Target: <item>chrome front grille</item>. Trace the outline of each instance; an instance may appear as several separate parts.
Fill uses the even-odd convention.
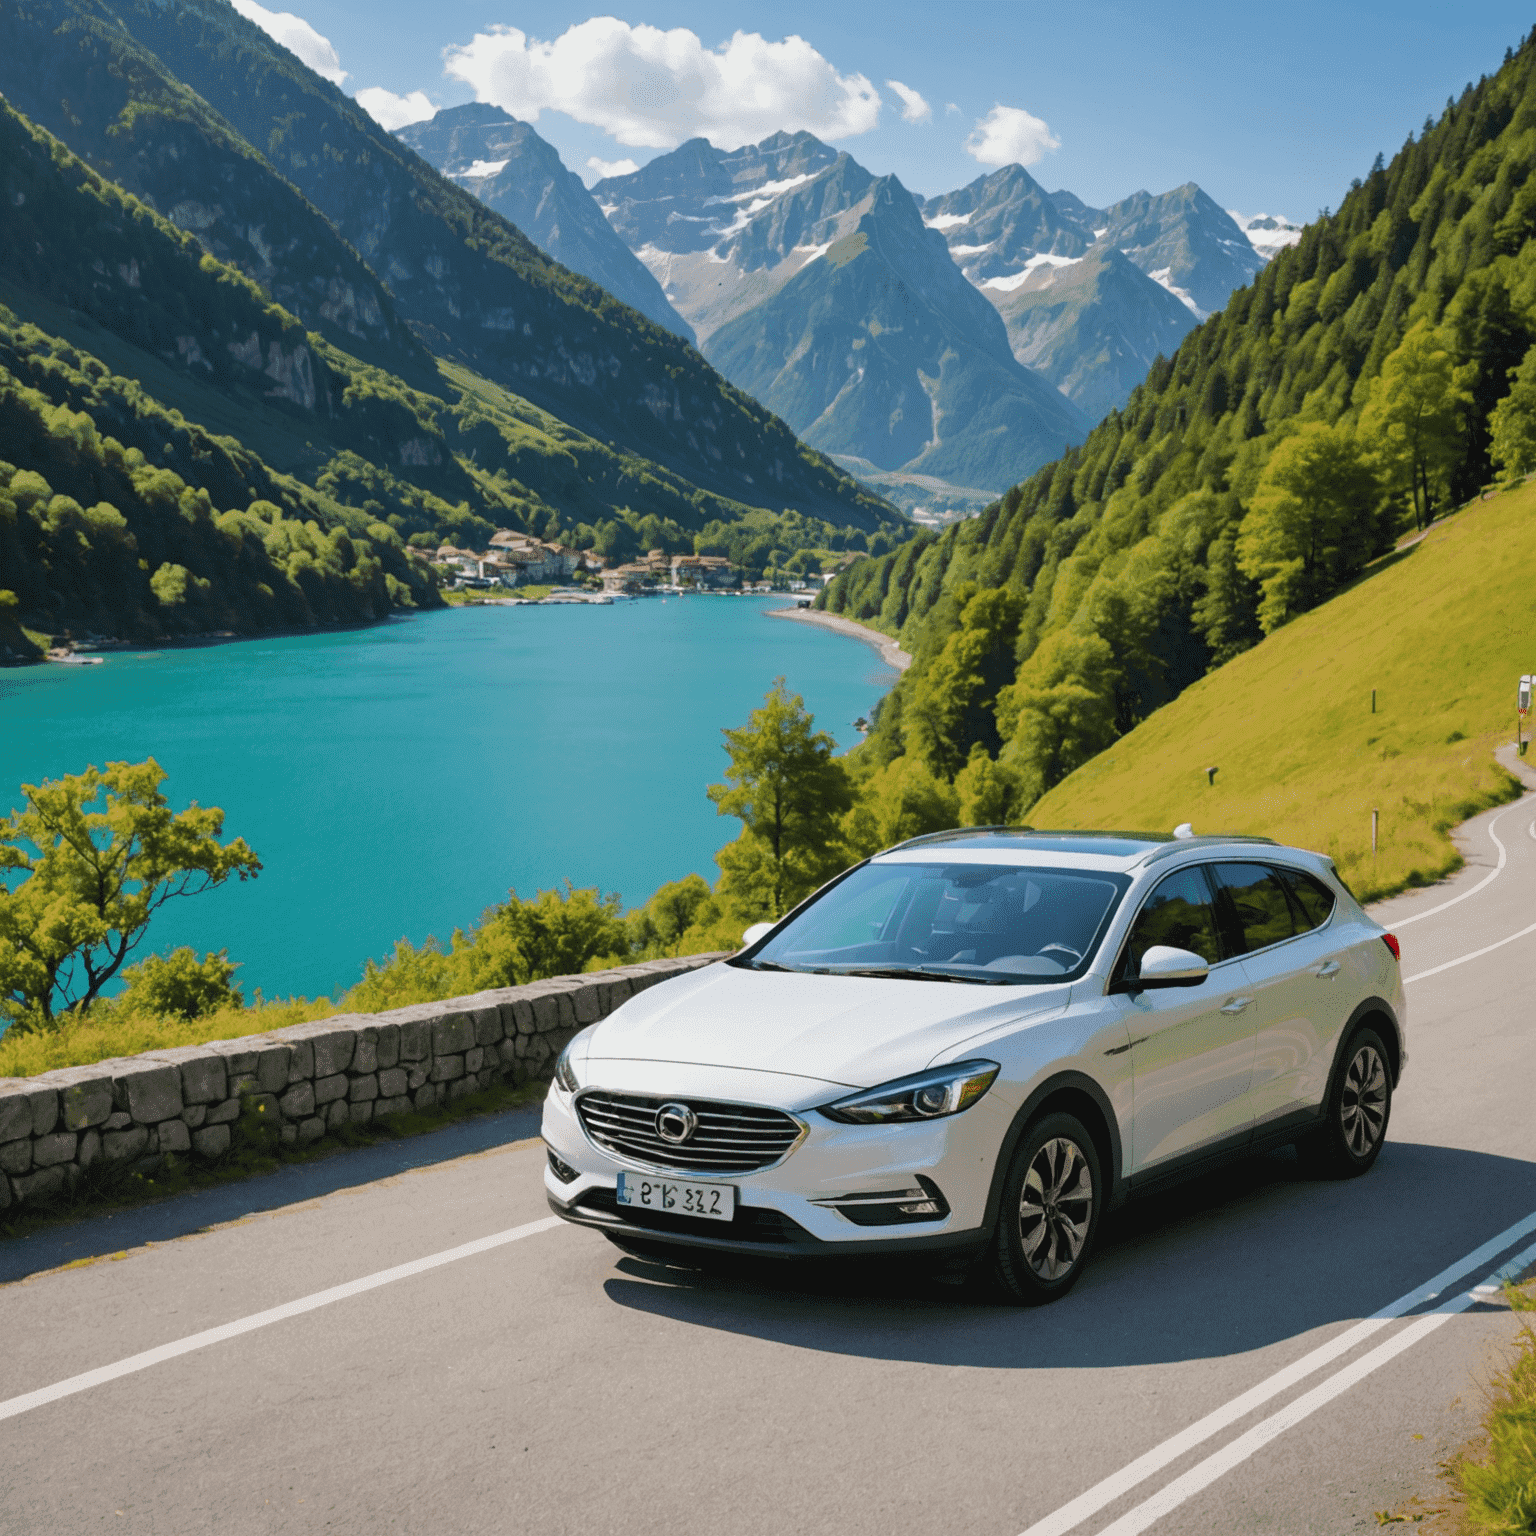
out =
[[[781,1111],[756,1106],[589,1091],[578,1096],[575,1109],[588,1136],[602,1150],[656,1168],[681,1172],[739,1174],[761,1170],[775,1164],[795,1146],[806,1129],[799,1121]],[[684,1143],[669,1142],[657,1133],[657,1111],[666,1104],[686,1104],[697,1118],[696,1128]]]

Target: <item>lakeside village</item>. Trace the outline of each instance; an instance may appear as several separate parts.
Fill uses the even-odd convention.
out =
[[[766,593],[774,591],[815,592],[859,555],[852,552],[831,571],[773,581],[746,582],[742,571],[726,557],[651,551],[642,559],[609,566],[601,556],[511,530],[497,530],[483,553],[444,544],[430,558],[439,571],[448,591],[462,594],[461,600],[509,604],[578,602],[607,603],[650,595],[714,592],[728,594]],[[540,598],[496,597],[495,592],[550,586],[548,595]]]
[[[445,591],[461,604],[519,605],[577,603],[609,604],[645,596],[696,593],[743,595],[777,592],[814,593],[864,554],[850,551],[831,570],[800,576],[783,575],[772,581],[746,582],[742,571],[723,556],[671,555],[657,548],[642,559],[610,567],[601,556],[505,528],[494,533],[485,552],[477,552],[445,544],[432,553],[412,548],[410,553],[427,560],[437,569]],[[47,651],[45,660],[79,666],[102,664],[102,653],[130,648],[124,640],[94,634],[57,643]],[[195,642],[238,638],[232,630],[180,637]],[[518,588],[536,588],[545,594],[537,597],[499,596],[500,592],[515,593]]]

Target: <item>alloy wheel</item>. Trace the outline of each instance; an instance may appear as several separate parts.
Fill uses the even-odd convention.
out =
[[[1346,1072],[1340,1104],[1341,1128],[1345,1142],[1354,1157],[1364,1158],[1384,1133],[1387,1099],[1387,1076],[1382,1056],[1373,1044],[1366,1043],[1355,1053]]]
[[[1093,1211],[1094,1190],[1091,1170],[1080,1148],[1070,1139],[1059,1137],[1043,1143],[1031,1161],[1020,1195],[1020,1235],[1024,1256],[1037,1277],[1051,1282],[1062,1278],[1076,1263],[1089,1233]]]

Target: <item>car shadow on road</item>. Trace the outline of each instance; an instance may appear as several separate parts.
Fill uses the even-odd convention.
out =
[[[1369,1177],[1339,1183],[1305,1178],[1288,1148],[1116,1211],[1105,1220],[1091,1264],[1069,1296],[1045,1309],[1015,1308],[894,1263],[760,1264],[733,1270],[699,1272],[625,1257],[604,1286],[610,1301],[670,1319],[812,1350],[890,1360],[997,1368],[1094,1367],[1166,1363],[1251,1351],[1334,1323],[1370,1316],[1536,1208],[1536,1163],[1420,1144],[1389,1142]]]

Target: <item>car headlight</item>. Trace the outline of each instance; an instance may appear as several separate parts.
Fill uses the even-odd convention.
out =
[[[957,1114],[976,1102],[992,1084],[1001,1069],[997,1063],[986,1060],[971,1060],[933,1069],[866,1090],[822,1107],[820,1113],[844,1123],[877,1123],[928,1120]]]
[[[580,1085],[571,1057],[575,1041],[573,1040],[562,1051],[557,1061],[554,1071],[554,1080],[558,1087],[567,1094],[574,1094]]]

